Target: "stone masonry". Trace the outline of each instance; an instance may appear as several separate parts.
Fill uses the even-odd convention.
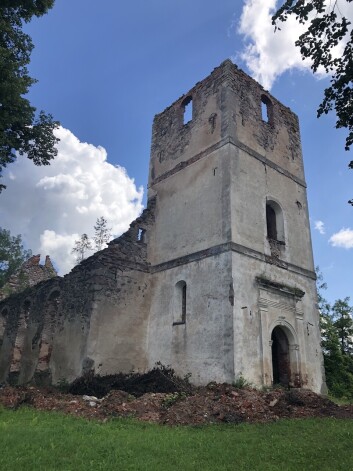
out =
[[[46,256],[44,265],[40,265],[40,255],[35,255],[26,260],[22,265],[10,278],[0,291],[0,300],[6,298],[9,294],[18,292],[28,287],[33,286],[40,282],[51,278],[57,275],[57,273],[53,266],[49,256]]]
[[[0,381],[21,384],[28,382],[49,383],[71,381],[90,370],[100,374],[149,370],[158,361],[171,366],[181,375],[192,373],[191,380],[198,385],[212,381],[231,382],[241,376],[259,387],[278,383],[291,387],[302,387],[325,393],[315,281],[305,183],[298,119],[294,113],[280,103],[251,78],[227,60],[202,81],[155,118],[153,125],[147,207],[126,233],[111,242],[108,247],[83,261],[64,277],[54,277],[7,298],[0,303]],[[192,106],[192,118],[187,122],[185,109]]]

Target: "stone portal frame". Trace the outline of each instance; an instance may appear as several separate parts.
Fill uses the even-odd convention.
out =
[[[278,320],[271,325],[269,329],[269,343],[271,350],[271,383],[274,384],[274,377],[272,359],[272,334],[275,328],[279,327],[286,336],[288,341],[289,351],[289,362],[290,378],[288,378],[289,386],[300,387],[301,385],[301,380],[300,363],[301,365],[298,338],[297,333],[294,328],[290,323],[283,320]]]
[[[287,337],[289,348],[289,357],[291,377],[289,379],[289,385],[293,387],[301,387],[302,378],[306,372],[304,370],[305,366],[304,336],[302,298],[305,293],[297,288],[293,288],[261,278],[256,279],[259,289],[259,311],[261,335],[261,358],[262,384],[265,386],[273,386],[272,343],[271,337],[273,330],[279,326]]]

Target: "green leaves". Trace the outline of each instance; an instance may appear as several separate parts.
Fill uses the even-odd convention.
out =
[[[78,264],[86,258],[86,254],[87,252],[92,250],[93,249],[92,244],[87,234],[85,233],[81,235],[80,239],[75,241],[75,244],[73,250],[72,248],[72,253],[76,254],[76,257]]]
[[[108,243],[111,238],[111,228],[108,228],[108,221],[102,216],[99,218],[97,218],[96,223],[94,227],[95,232],[94,237],[95,246],[95,250],[99,251],[100,250]]]
[[[22,31],[23,21],[27,22],[34,16],[43,16],[53,5],[55,0],[14,0],[8,1],[0,0],[0,178],[2,170],[16,159],[18,155],[26,155],[37,165],[47,165],[57,154],[56,144],[58,140],[53,133],[54,129],[58,127],[59,123],[53,120],[52,116],[41,111],[36,118],[36,110],[24,96],[28,93],[30,86],[37,81],[30,77],[27,70],[33,45],[31,38]],[[0,184],[0,192],[5,186]]]
[[[11,276],[32,254],[31,250],[25,250],[22,243],[22,239],[21,235],[11,236],[10,231],[0,228],[0,288],[8,281]]]
[[[327,287],[323,280],[322,275],[317,266],[317,279],[318,303],[320,314],[321,343],[323,354],[327,385],[331,394],[337,397],[345,397],[349,399],[353,399],[353,308],[349,303],[349,297],[337,300],[332,306],[325,300],[322,293]]]
[[[295,44],[299,47],[303,60],[309,58],[312,62],[311,68],[315,74],[322,68],[328,73],[332,74],[329,87],[324,91],[324,98],[317,111],[318,117],[331,111],[335,112],[337,117],[336,128],[346,128],[348,132],[345,144],[345,150],[349,150],[353,143],[353,32],[351,22],[342,15],[337,2],[330,2],[323,0],[314,0],[310,1],[300,0],[286,0],[272,18],[272,24],[278,29],[277,22],[285,22],[293,14],[299,23],[307,25],[307,30],[298,39]],[[336,56],[338,44],[344,47],[341,56]],[[344,0],[349,4],[353,0]],[[353,205],[353,199],[348,202]],[[353,160],[350,164],[351,169],[353,165]]]

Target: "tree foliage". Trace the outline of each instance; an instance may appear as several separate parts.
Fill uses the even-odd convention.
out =
[[[349,305],[349,297],[344,298],[346,299],[341,300],[337,300],[332,307],[332,314],[333,326],[336,328],[339,340],[341,350],[342,354],[347,355],[353,355],[353,318],[352,320],[353,307]]]
[[[86,233],[85,233],[83,234],[82,234],[79,240],[75,241],[75,244],[73,250],[72,248],[72,253],[75,253],[77,262],[79,263],[85,259],[86,257],[87,252],[93,249],[91,241]]]
[[[10,231],[0,228],[0,289],[9,280],[12,274],[16,272],[25,261],[32,256],[31,250],[25,250],[22,243],[22,239],[21,235],[11,236]]]
[[[72,253],[76,253],[76,260],[78,264],[85,259],[88,251],[97,251],[102,250],[111,238],[111,228],[108,227],[108,221],[102,216],[96,219],[96,223],[94,226],[94,231],[95,231],[92,241],[87,234],[82,234],[79,240],[75,241],[74,249],[72,249]]]
[[[58,140],[52,132],[60,124],[53,120],[52,116],[42,111],[36,116],[36,110],[24,96],[28,93],[30,86],[37,81],[28,75],[27,65],[29,65],[31,52],[34,47],[30,36],[23,32],[23,24],[30,21],[33,16],[39,17],[45,14],[54,4],[54,0],[0,0],[0,178],[3,169],[15,160],[18,154],[25,155],[37,165],[48,165],[58,152],[55,146]],[[0,184],[0,192],[6,185]]]
[[[295,43],[299,48],[303,59],[309,58],[312,62],[311,68],[314,73],[322,68],[331,75],[330,86],[325,89],[323,100],[317,111],[318,117],[333,110],[336,114],[336,128],[346,128],[348,132],[344,149],[349,150],[353,142],[353,31],[351,22],[343,15],[339,7],[338,1],[316,0],[286,0],[272,18],[272,22],[278,29],[278,23],[287,21],[289,15],[293,15],[298,22],[307,26],[306,31],[299,37]],[[337,57],[337,52],[341,46],[343,52]],[[353,168],[353,161],[351,161],[348,168]],[[351,3],[353,0],[342,0],[346,3]],[[353,205],[353,199],[348,202]]]
[[[321,342],[323,354],[327,385],[331,394],[337,397],[345,397],[349,399],[353,399],[353,347],[352,349],[353,321],[352,316],[353,308],[349,304],[349,298],[338,300],[332,306],[327,302],[323,296],[323,292],[326,288],[326,284],[322,281],[322,275],[317,268],[318,276],[318,303],[320,314]]]
[[[98,218],[94,227],[95,232],[94,239],[95,244],[95,248],[97,251],[102,249],[108,243],[111,238],[111,228],[108,228],[108,223],[106,219],[102,216]]]

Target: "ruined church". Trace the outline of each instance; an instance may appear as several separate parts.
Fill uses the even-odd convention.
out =
[[[54,384],[64,380],[69,382],[91,370],[100,375],[134,371],[147,371],[158,361],[172,366],[179,375],[191,374],[193,384],[205,384],[211,381],[232,382],[241,376],[258,387],[279,384],[325,392],[314,269],[303,163],[298,120],[292,111],[280,103],[255,81],[227,60],[154,119],[149,174],[147,207],[125,234],[109,243],[108,247],[83,261],[64,277],[55,276],[2,300],[0,304],[0,382]],[[190,120],[186,115],[192,109]]]

